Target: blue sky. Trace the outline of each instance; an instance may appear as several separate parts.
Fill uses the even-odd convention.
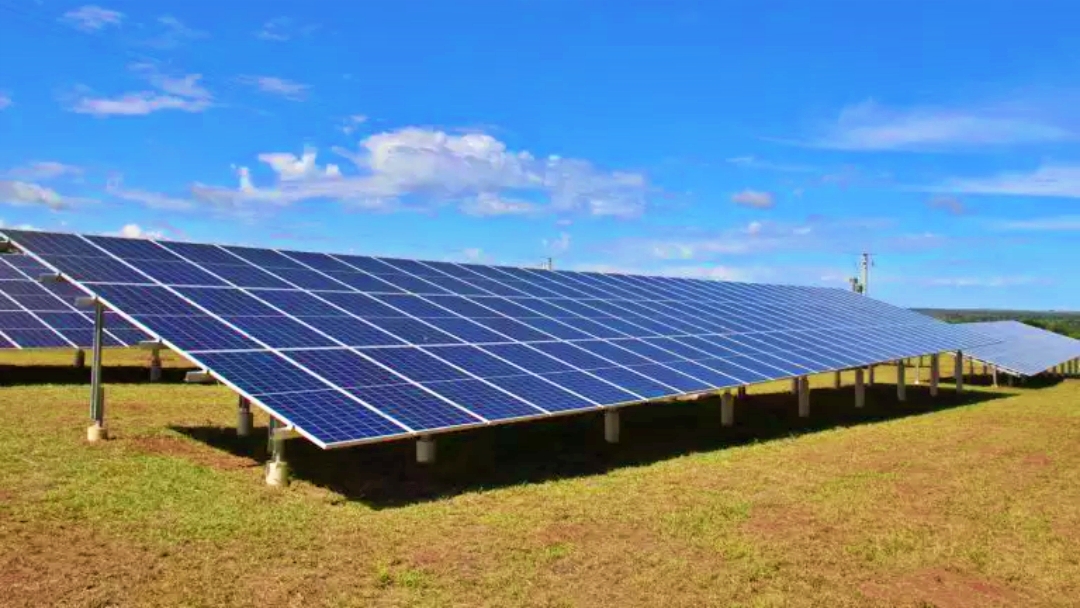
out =
[[[871,294],[901,305],[1075,309],[1080,293],[1080,135],[1077,20],[1080,10],[1068,2],[869,1],[781,2],[603,2],[596,0],[338,2],[77,2],[0,0],[0,221],[3,225],[493,263],[536,264],[551,255],[557,267],[843,286],[864,249],[876,254]]]

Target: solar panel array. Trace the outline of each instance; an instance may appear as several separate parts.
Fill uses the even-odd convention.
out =
[[[102,301],[324,448],[599,408],[856,366],[987,343],[985,336],[842,290],[596,273],[541,270],[37,232],[5,231],[11,240],[99,297]]]
[[[39,262],[26,255],[0,255],[0,348],[90,348],[93,343],[93,317],[91,313],[77,309],[74,305],[75,298],[84,295],[80,290],[69,284],[57,282],[43,283],[38,280],[42,275],[52,272]],[[105,346],[131,346],[150,337],[114,313],[106,313]]]
[[[998,343],[971,348],[965,354],[979,360],[1021,375],[1036,375],[1058,365],[1080,357],[1080,341],[1072,338],[1015,321],[999,321],[995,322],[967,323],[963,325],[989,337],[997,338]]]

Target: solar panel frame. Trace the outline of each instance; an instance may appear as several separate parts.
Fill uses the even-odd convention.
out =
[[[975,360],[992,365],[1013,375],[1022,376],[1034,376],[1074,359],[1080,358],[1080,340],[1075,339],[1014,320],[966,323],[960,325],[971,328],[986,335],[999,337],[1000,341],[996,344],[972,348],[965,351],[965,355]]]

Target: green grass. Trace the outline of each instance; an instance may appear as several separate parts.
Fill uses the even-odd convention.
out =
[[[911,385],[909,403],[899,404],[889,384],[872,389],[865,410],[854,410],[849,387],[834,392],[831,376],[813,378],[812,418],[801,421],[784,382],[754,388],[751,399],[736,405],[736,427],[721,429],[717,400],[641,406],[625,410],[621,445],[604,444],[601,418],[593,414],[440,436],[438,462],[432,467],[417,466],[410,441],[325,453],[297,439],[287,449],[297,477],[287,490],[273,490],[263,484],[264,435],[241,441],[234,436],[235,398],[224,387],[141,383],[145,353],[108,352],[107,423],[115,438],[98,446],[84,443],[88,392],[85,373],[64,369],[71,353],[0,353],[0,588],[0,605],[269,606],[1071,606],[1080,595],[1080,382],[1071,380],[1031,388],[977,387],[957,400],[946,383],[937,401]],[[880,369],[879,382],[892,381],[891,369]]]

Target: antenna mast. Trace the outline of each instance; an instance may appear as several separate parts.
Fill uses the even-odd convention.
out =
[[[867,252],[862,253],[861,267],[860,292],[864,295],[868,295],[870,267],[872,266],[872,254]]]

